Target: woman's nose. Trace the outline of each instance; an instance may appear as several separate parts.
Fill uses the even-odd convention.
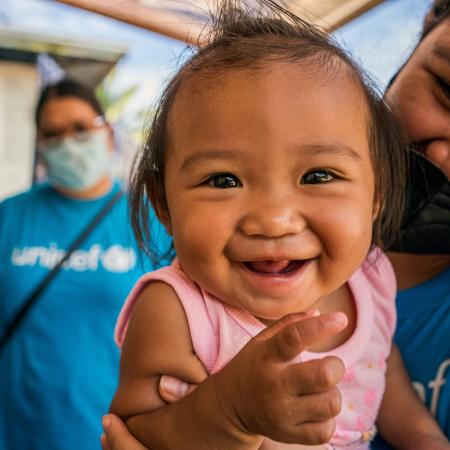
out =
[[[450,178],[450,138],[446,140],[434,140],[428,144],[425,150],[425,156],[429,159],[435,164],[445,173],[448,178]]]
[[[292,234],[298,234],[306,227],[306,221],[294,202],[291,203],[287,201],[281,202],[259,202],[252,207],[242,219],[240,223],[241,231],[248,236],[259,236],[263,237],[274,238]]]

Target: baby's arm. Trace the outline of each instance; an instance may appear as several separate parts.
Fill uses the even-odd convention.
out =
[[[327,442],[334,428],[333,418],[340,409],[339,393],[335,386],[343,374],[343,364],[336,358],[329,357],[300,364],[289,364],[292,358],[313,343],[342,331],[346,324],[343,314],[335,313],[303,320],[298,316],[288,316],[252,339],[221,372],[205,379],[196,390],[174,404],[166,405],[158,398],[156,382],[160,374],[169,374],[197,384],[205,375],[204,369],[193,353],[184,311],[176,295],[168,286],[159,283],[150,286],[144,291],[134,309],[123,348],[120,385],[112,406],[112,411],[129,418],[127,424],[132,433],[148,447],[153,449],[240,450],[252,450],[258,448],[264,434],[278,441],[317,444]]]
[[[161,373],[168,374],[182,378],[191,383],[199,383],[207,377],[206,371],[194,352],[191,341],[186,316],[176,294],[170,286],[162,282],[153,282],[140,295],[132,311],[127,332],[122,349],[120,368],[120,380],[118,389],[111,405],[111,411],[125,419],[134,415],[161,407],[165,405],[159,396],[157,387]]]
[[[111,411],[127,421],[128,428],[148,446],[155,450],[170,448],[177,449],[242,448],[236,445],[241,439],[245,449],[258,448],[260,437],[234,436],[235,430],[227,428],[227,423],[219,406],[215,400],[214,383],[201,383],[207,376],[206,371],[194,352],[184,310],[176,294],[170,286],[161,282],[153,282],[141,293],[133,309],[122,349],[119,386],[111,405]],[[190,383],[200,384],[196,392],[173,405],[167,405],[160,398],[158,392],[158,383],[162,373],[183,379]],[[142,422],[131,418],[145,412],[144,427],[139,426]],[[214,448],[210,443],[218,444]]]
[[[386,389],[378,416],[377,425],[380,433],[390,445],[399,450],[450,450],[450,444],[429,412],[416,394],[407,373],[398,348],[394,345],[387,362]]]

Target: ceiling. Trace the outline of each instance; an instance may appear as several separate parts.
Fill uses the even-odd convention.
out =
[[[199,35],[204,28],[208,18],[207,12],[215,6],[218,0],[85,0],[57,0],[61,2],[123,21],[188,43],[197,44]],[[382,2],[384,0],[277,0],[283,6],[301,17],[313,22],[329,31],[333,31],[358,16]]]
[[[53,34],[42,32],[31,32],[13,28],[0,26],[0,61],[12,61],[32,64],[36,64],[40,55],[45,54],[51,55],[53,61],[71,77],[94,87],[107,75],[117,62],[127,52],[127,47],[116,42],[100,42],[92,39],[68,38],[60,34]],[[47,71],[55,71],[54,67],[48,67]]]

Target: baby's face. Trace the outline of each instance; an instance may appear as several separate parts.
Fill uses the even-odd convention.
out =
[[[291,64],[277,63],[266,69],[240,71],[230,70],[204,83],[200,80],[184,87],[171,112],[168,125],[169,141],[165,176],[168,213],[164,220],[173,236],[175,248],[182,266],[194,281],[227,304],[247,310],[263,321],[269,322],[289,313],[303,311],[312,307],[320,309],[327,296],[344,284],[365,258],[370,245],[374,208],[374,179],[369,152],[365,106],[358,88],[341,74],[329,75]]]

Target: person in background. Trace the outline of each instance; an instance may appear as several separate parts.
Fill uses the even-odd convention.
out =
[[[450,439],[450,184],[449,180],[450,174],[450,0],[435,0],[426,16],[420,40],[412,54],[388,87],[386,97],[398,113],[411,143],[411,185],[409,191],[409,203],[401,239],[390,254],[398,282],[397,309],[398,316],[395,341],[400,349],[407,369],[418,394],[435,417],[446,436]],[[373,445],[374,449],[391,448],[378,438]],[[396,415],[395,406],[386,401],[386,414]]]
[[[106,412],[117,383],[119,353],[113,342],[114,325],[124,299],[142,272],[157,267],[140,254],[131,230],[128,215],[128,201],[119,184],[112,179],[109,172],[114,143],[112,131],[93,92],[82,84],[67,79],[47,87],[42,91],[36,108],[37,146],[48,172],[48,182],[34,186],[28,191],[0,202],[0,337],[2,341],[0,352],[0,448],[13,450],[86,450],[99,448],[98,437],[101,432],[101,416]],[[38,295],[34,303],[19,321],[15,319],[36,288],[67,252],[71,245],[101,211],[105,214],[72,252],[53,278]],[[163,245],[168,244],[168,238],[156,222],[151,231],[154,238]]]

